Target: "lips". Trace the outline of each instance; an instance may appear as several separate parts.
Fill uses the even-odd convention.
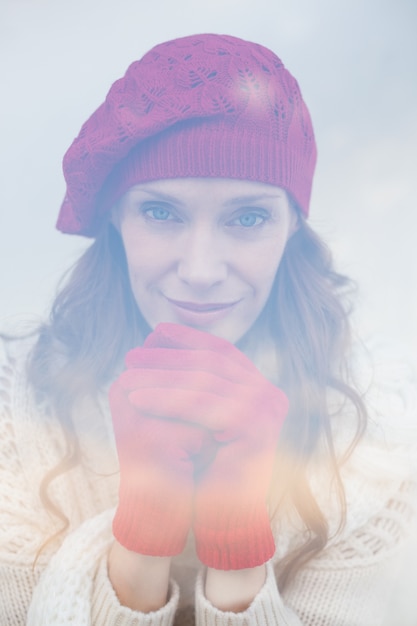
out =
[[[205,329],[211,329],[215,325],[230,315],[241,300],[237,300],[232,302],[208,302],[202,303],[198,302],[180,301],[165,297],[167,301],[170,304],[175,320],[179,323]]]
[[[168,298],[166,299],[175,306],[185,310],[200,313],[213,312],[228,309],[236,305],[238,301],[223,303],[202,303],[183,301],[179,301]]]

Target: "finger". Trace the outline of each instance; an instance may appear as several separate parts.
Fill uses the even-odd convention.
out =
[[[171,389],[184,390],[192,390],[197,393],[202,391],[214,394],[220,398],[229,397],[238,397],[245,391],[245,387],[236,382],[232,382],[224,378],[210,372],[189,370],[165,369],[164,370],[135,368],[127,370],[120,375],[119,379],[119,383],[123,388],[127,392],[143,389],[158,389],[163,393],[168,393]]]
[[[243,367],[248,367],[251,362],[238,348],[228,341],[224,339],[211,334],[191,327],[170,323],[160,323],[144,342],[144,346],[148,348],[163,348],[178,349],[201,350],[208,350],[220,353],[236,361],[240,362]]]
[[[191,454],[196,454],[200,452],[203,444],[209,436],[207,431],[197,424],[180,420],[155,419],[155,414],[148,418],[144,412],[138,413],[137,409],[119,383],[114,383],[110,389],[109,398],[112,411],[113,426],[118,441],[129,448],[135,448],[138,440],[141,442],[142,456],[153,456],[156,450],[164,451],[165,456],[172,449],[182,449]],[[147,443],[143,447],[143,442]]]
[[[183,389],[170,389],[168,393],[166,389],[142,389],[129,392],[128,397],[130,402],[141,414],[158,418],[170,420],[178,420],[196,424],[213,431],[223,431],[226,438],[235,436],[246,420],[246,416],[241,415],[247,409],[236,402],[236,398],[220,398],[215,394],[207,392]],[[239,422],[238,416],[242,416],[242,423]]]
[[[205,430],[197,424],[148,417],[141,417],[140,431],[143,441],[146,441],[148,453],[152,450],[152,454],[159,450],[161,457],[161,463],[165,459],[175,458],[179,461],[188,462],[188,457],[199,454],[207,438]]]
[[[248,380],[248,374],[251,377],[262,376],[250,361],[250,370],[246,363],[244,368],[239,361],[232,360],[222,353],[214,352],[210,350],[190,350],[184,349],[150,348],[140,347],[129,352],[126,356],[126,364],[128,368],[160,369],[210,372],[227,379],[231,381],[239,382]]]

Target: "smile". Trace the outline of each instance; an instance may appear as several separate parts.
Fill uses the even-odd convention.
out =
[[[229,315],[240,301],[228,302],[216,302],[204,303],[183,301],[179,301],[166,297],[173,310],[175,315],[179,322],[186,325],[199,326],[206,326],[217,322]]]
[[[166,299],[175,306],[186,310],[199,313],[203,313],[216,311],[220,311],[225,309],[229,309],[235,306],[238,301],[236,301],[229,303],[199,303],[195,302],[179,301],[168,298]]]

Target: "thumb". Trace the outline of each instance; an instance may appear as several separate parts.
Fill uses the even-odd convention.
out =
[[[144,343],[144,348],[166,348],[192,350],[206,350],[220,353],[220,354],[240,363],[245,369],[253,370],[253,364],[242,352],[231,343],[224,339],[203,331],[190,327],[167,322],[158,324],[152,333],[150,333]]]

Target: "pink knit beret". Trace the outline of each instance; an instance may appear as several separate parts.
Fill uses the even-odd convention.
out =
[[[191,177],[224,177],[268,183],[286,189],[307,217],[316,157],[316,148],[311,120],[297,83],[276,55],[265,47],[230,36],[203,34],[176,39],[156,46],[140,60],[130,65],[124,77],[113,84],[104,102],[86,122],[63,158],[63,169],[67,188],[56,226],[62,232],[92,236],[96,236],[104,215],[129,187],[137,183],[166,178]]]

